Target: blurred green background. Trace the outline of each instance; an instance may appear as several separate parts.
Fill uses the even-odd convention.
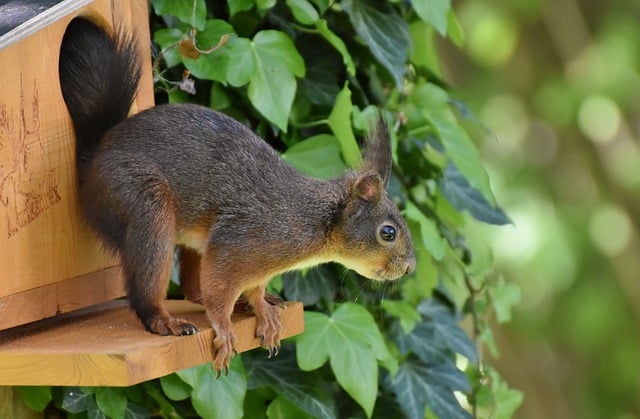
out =
[[[454,2],[467,38],[463,52],[444,41],[439,45],[445,68],[445,78],[491,132],[480,132],[482,157],[489,169],[498,200],[512,218],[515,225],[501,228],[475,227],[473,235],[491,241],[499,273],[520,285],[523,297],[510,324],[494,329],[501,354],[495,365],[509,383],[525,393],[524,405],[515,415],[519,418],[640,418],[640,176],[640,0],[467,0]]]

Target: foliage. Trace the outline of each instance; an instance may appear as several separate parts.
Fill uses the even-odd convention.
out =
[[[377,108],[393,122],[394,173],[389,191],[402,209],[413,233],[418,259],[416,272],[395,284],[374,284],[334,264],[285,275],[273,288],[285,298],[304,301],[306,332],[284,346],[278,357],[267,360],[264,352],[251,352],[235,358],[229,376],[216,380],[207,364],[127,389],[103,388],[21,389],[28,405],[41,410],[49,402],[72,416],[131,418],[153,414],[165,417],[258,417],[281,418],[320,417],[426,417],[467,418],[483,412],[502,412],[498,417],[509,417],[518,405],[518,392],[508,389],[495,371],[486,366],[479,349],[485,342],[494,347],[488,323],[494,306],[500,320],[508,320],[510,307],[519,297],[509,284],[493,279],[491,256],[468,245],[461,231],[472,218],[497,225],[510,221],[497,205],[474,143],[461,125],[452,96],[441,78],[434,40],[438,33],[460,44],[464,38],[449,0],[413,0],[409,2],[296,0],[150,1],[158,16],[152,17],[153,38],[161,51],[154,62],[160,100],[200,102],[222,111],[251,126],[284,154],[284,158],[297,168],[315,176],[329,178],[361,161],[356,138],[363,136]],[[470,313],[472,339],[458,324]]]

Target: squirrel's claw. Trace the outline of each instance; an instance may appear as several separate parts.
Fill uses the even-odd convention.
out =
[[[212,368],[216,371],[216,378],[220,377],[222,370],[226,371],[224,376],[228,375],[229,366],[232,356],[238,355],[235,346],[236,338],[232,331],[227,331],[225,330],[216,335],[213,341],[213,346],[214,352],[212,364]]]

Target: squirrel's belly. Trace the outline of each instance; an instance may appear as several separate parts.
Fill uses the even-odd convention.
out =
[[[201,254],[204,254],[206,250],[209,237],[209,233],[208,228],[201,226],[195,226],[193,227],[185,228],[178,230],[177,241],[176,239],[177,244],[185,246],[193,249],[197,251]]]

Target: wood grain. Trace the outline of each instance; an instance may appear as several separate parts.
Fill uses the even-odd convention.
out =
[[[153,106],[153,93],[147,0],[77,0],[68,0],[23,23],[0,38],[0,67],[5,68],[0,75],[0,189],[0,329],[36,320],[58,313],[119,297],[119,285],[105,292],[105,284],[115,284],[108,268],[118,269],[118,259],[104,252],[96,237],[83,222],[78,205],[75,169],[75,143],[71,121],[61,94],[58,73],[58,61],[61,42],[68,24],[74,17],[81,16],[95,20],[108,27],[128,27],[138,39],[141,56],[145,57],[139,93],[133,107],[134,112]]]
[[[169,309],[173,314],[190,320],[200,328],[200,333],[192,336],[174,337],[159,336],[146,332],[124,300],[115,300],[87,310],[81,310],[32,324],[0,332],[0,385],[128,386],[211,361],[213,332],[208,323],[203,307],[187,301],[168,300]],[[259,339],[255,337],[255,316],[248,314],[234,314],[233,327],[238,340],[236,349],[241,352],[259,347]],[[281,317],[284,328],[282,336],[287,337],[301,333],[303,329],[303,308],[301,303],[288,303]]]

